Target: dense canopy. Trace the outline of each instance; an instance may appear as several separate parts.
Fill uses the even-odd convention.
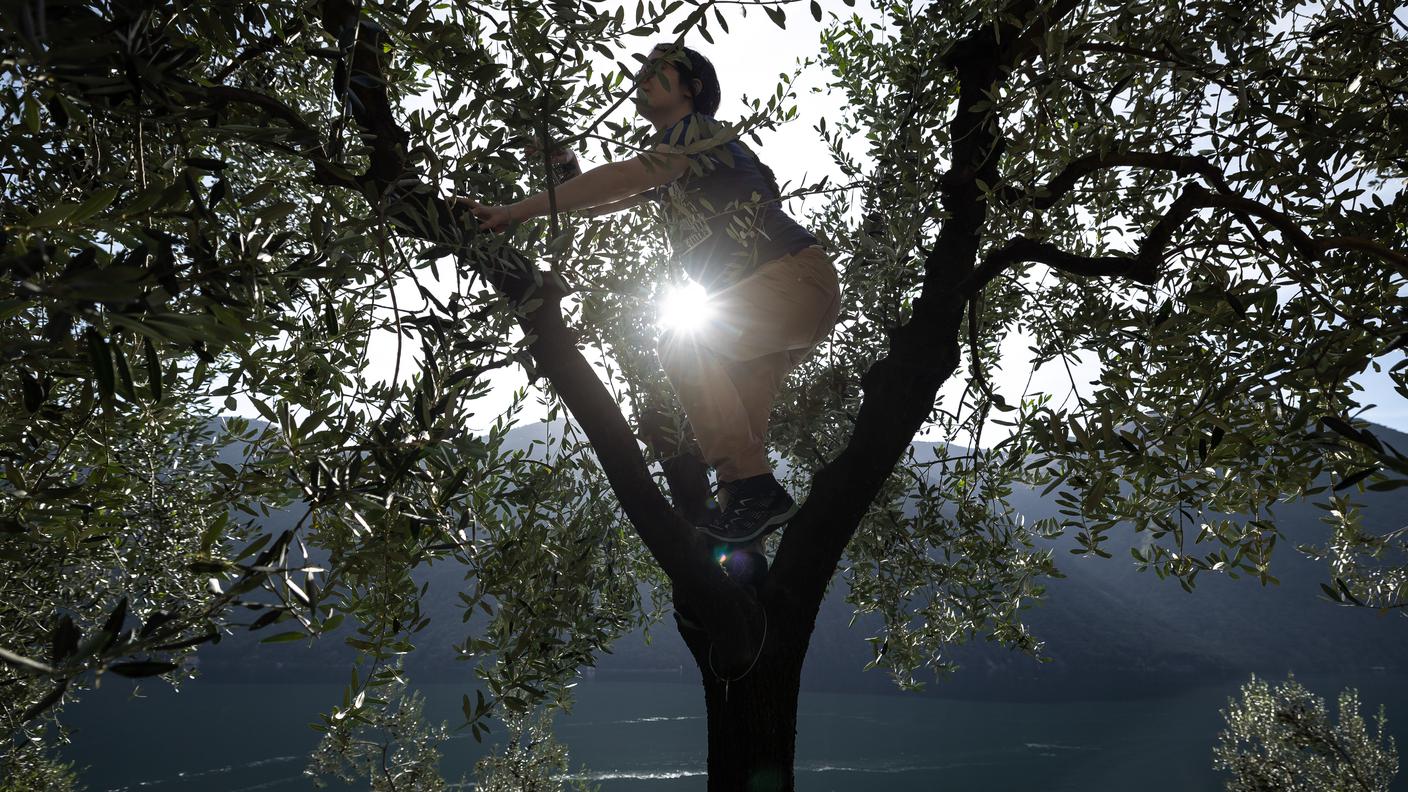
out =
[[[62,702],[104,672],[180,680],[182,658],[226,631],[251,623],[279,641],[325,632],[347,619],[367,660],[328,726],[333,737],[389,714],[403,652],[459,652],[477,667],[486,697],[463,704],[476,736],[491,717],[527,717],[618,635],[673,608],[699,614],[690,648],[741,671],[759,646],[760,613],[775,614],[757,676],[792,689],[770,704],[758,683],[734,683],[732,704],[709,675],[711,783],[727,789],[729,742],[712,731],[753,705],[795,710],[795,681],[821,594],[840,571],[857,610],[884,614],[875,660],[908,685],[922,668],[946,670],[945,647],[982,635],[1039,654],[1020,616],[1057,567],[1033,539],[1069,531],[1095,556],[1111,531],[1147,531],[1153,540],[1133,560],[1190,587],[1210,573],[1274,579],[1275,504],[1310,497],[1327,505],[1326,592],[1340,602],[1399,609],[1408,601],[1402,537],[1362,531],[1354,493],[1408,482],[1408,460],[1363,426],[1354,376],[1383,369],[1406,398],[1408,22],[1388,4],[968,2],[807,8],[824,27],[820,42],[799,42],[798,75],[821,69],[846,110],[816,125],[844,179],[783,187],[808,199],[800,218],[836,251],[847,303],[829,346],[798,369],[774,412],[770,437],[805,501],[759,586],[729,579],[682,517],[704,492],[702,472],[654,354],[654,305],[674,274],[648,208],[595,219],[562,214],[489,235],[446,202],[452,193],[505,201],[547,187],[548,160],[524,166],[519,147],[533,135],[615,159],[633,155],[649,135],[621,109],[642,52],[662,38],[729,46],[728,22],[763,13],[784,33],[806,11],[784,2],[430,4],[291,1],[259,4],[11,3],[4,10],[0,230],[0,462],[0,694],[14,772],[45,773],[38,753]],[[484,437],[464,429],[487,393],[489,371],[522,366],[571,422],[568,436],[535,459],[502,446],[514,408]],[[415,644],[424,622],[411,569],[434,561],[464,566],[465,641],[454,647]],[[796,118],[799,98],[786,75],[732,125],[753,139]],[[1010,374],[1049,364],[1095,372],[1063,392],[1014,391]],[[1014,486],[1036,486],[1062,506],[1063,519],[1028,522],[1004,500]],[[905,450],[921,429],[952,444],[938,460],[916,459]],[[393,379],[374,369],[370,343],[394,336]],[[790,762],[791,735],[763,755],[741,763]],[[266,533],[271,509],[294,514],[292,531]],[[246,404],[263,420],[217,419]]]

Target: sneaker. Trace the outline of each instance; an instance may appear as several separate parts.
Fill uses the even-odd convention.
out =
[[[727,483],[722,487],[729,493],[726,503],[718,515],[698,527],[711,537],[730,543],[748,542],[773,531],[785,524],[798,510],[797,504],[773,477],[766,475]]]

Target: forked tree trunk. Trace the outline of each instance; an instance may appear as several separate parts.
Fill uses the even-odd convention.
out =
[[[782,625],[772,625],[756,664],[745,673],[737,668],[730,674],[720,668],[717,653],[711,661],[709,636],[680,624],[680,630],[700,669],[707,713],[708,745],[708,792],[793,792],[796,730],[801,670],[806,648],[806,638],[797,636]]]
[[[782,541],[773,577],[764,581],[759,599],[775,622],[755,667],[739,680],[726,683],[710,670],[708,635],[681,622],[681,631],[701,670],[708,710],[709,790],[723,792],[794,789],[795,727],[801,667],[824,590],[865,511],[929,413],[940,386],[959,366],[960,326],[969,300],[1013,261],[1042,260],[1009,245],[1006,259],[988,257],[979,270],[977,261],[990,196],[983,184],[999,184],[998,162],[1005,144],[997,117],[976,114],[1018,62],[1034,57],[1047,30],[1081,5],[1074,0],[1059,0],[1050,7],[1029,2],[1014,3],[999,25],[981,24],[947,48],[937,65],[958,72],[960,92],[950,128],[951,164],[939,180],[939,198],[948,217],[925,258],[923,288],[908,322],[889,330],[888,354],[869,366],[860,382],[865,395],[844,450],[814,473],[814,488],[793,526],[809,538],[803,545]],[[523,312],[519,326],[537,339],[529,348],[540,374],[546,377],[582,427],[632,525],[666,574],[695,596],[715,634],[729,633],[748,610],[733,587],[721,583],[689,530],[709,491],[702,459],[682,455],[681,437],[670,439],[668,413],[643,417],[643,435],[663,465],[675,507],[662,498],[617,401],[579,351],[576,332],[565,323],[559,300],[570,292],[565,280],[506,245],[494,256],[513,266],[485,266],[481,254],[460,250],[460,265],[471,267],[518,307],[534,297],[538,307]],[[393,41],[350,0],[325,0],[322,26],[338,40],[357,42],[344,64],[350,77],[335,91],[374,140],[368,170],[351,181],[315,158],[315,176],[327,185],[354,186],[370,196],[394,196],[394,218],[438,244],[477,243],[472,221],[440,197],[437,187],[409,177],[409,135],[397,125],[384,76]],[[1066,255],[1083,275],[1110,269],[1109,260]],[[795,525],[815,499],[815,520],[825,513],[831,525]]]

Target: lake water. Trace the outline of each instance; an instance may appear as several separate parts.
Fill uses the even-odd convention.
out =
[[[1041,702],[968,701],[899,695],[856,695],[804,692],[800,704],[797,749],[797,788],[809,792],[1049,790],[1172,792],[1221,789],[1220,775],[1211,770],[1211,750],[1224,723],[1219,712],[1240,684],[1233,680],[1138,700]],[[81,776],[91,791],[173,790],[298,792],[317,788],[300,774],[319,735],[307,726],[341,697],[341,686],[329,684],[218,684],[195,680],[178,694],[159,684],[143,684],[142,699],[130,699],[131,682],[109,676],[100,691],[91,691],[64,713],[77,732],[64,756],[88,767]],[[599,782],[604,790],[704,791],[705,741],[702,695],[697,686],[671,682],[582,681],[573,715],[557,717],[556,737],[568,746],[573,773]],[[1333,717],[1339,688],[1357,686],[1371,734],[1380,702],[1401,752],[1408,756],[1408,680],[1386,674],[1356,678],[1297,675],[1297,679],[1327,700]],[[473,779],[473,763],[486,750],[465,733],[445,745],[441,766],[446,780]],[[431,720],[460,723],[459,701],[469,686],[421,684]],[[1401,770],[1394,789],[1408,789]]]

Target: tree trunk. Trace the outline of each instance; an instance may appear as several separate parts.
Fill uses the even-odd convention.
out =
[[[708,792],[793,792],[795,787],[794,770],[796,728],[801,670],[805,652],[805,636],[798,647],[796,638],[773,626],[752,669],[721,669],[719,654],[710,657],[711,643],[707,635],[680,622],[679,628],[700,669],[706,704],[708,736]]]
[[[708,789],[712,792],[736,791],[751,792],[792,792],[794,785],[795,740],[801,661],[773,663],[755,668],[741,679],[726,684],[714,677],[707,668],[702,671],[708,717]]]

